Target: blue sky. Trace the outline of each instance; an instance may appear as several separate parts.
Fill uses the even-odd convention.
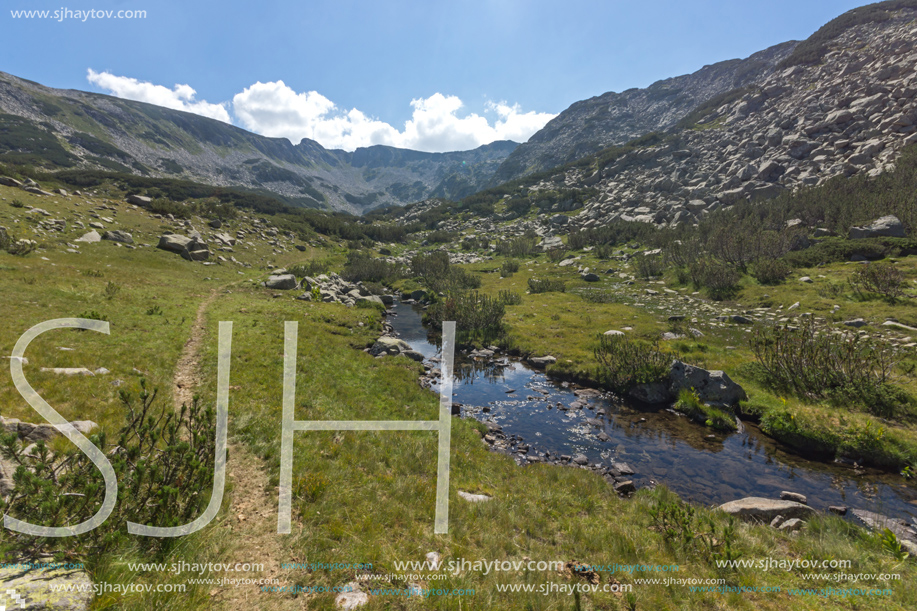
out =
[[[842,0],[770,0],[763,2],[704,0],[606,0],[376,1],[260,0],[256,2],[192,0],[5,0],[0,20],[3,36],[0,70],[50,86],[108,93],[198,112],[271,136],[312,137],[331,149],[381,143],[425,150],[455,150],[506,137],[521,141],[574,102],[609,91],[620,91],[699,69],[703,65],[750,54],[788,39],[804,39],[827,21],[862,2]],[[13,19],[11,10],[146,10],[144,19]]]

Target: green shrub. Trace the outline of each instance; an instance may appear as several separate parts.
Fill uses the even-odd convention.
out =
[[[741,275],[738,271],[728,265],[713,259],[707,258],[695,261],[690,267],[690,276],[696,286],[705,288],[711,298],[717,301],[732,298],[739,292],[739,282]]]
[[[19,256],[23,256],[33,251],[36,247],[36,243],[31,240],[17,239],[10,235],[5,228],[0,227],[0,250],[4,251],[12,255]]]
[[[390,283],[404,276],[400,266],[380,258],[375,258],[358,251],[353,251],[348,254],[348,258],[340,277],[350,282],[358,282],[362,281]]]
[[[524,235],[518,237],[496,243],[496,253],[503,256],[522,257],[526,257],[535,254],[537,243],[537,237],[534,235]]]
[[[562,280],[556,279],[544,279],[530,278],[528,281],[528,285],[531,293],[533,294],[551,292],[565,292],[566,286]]]
[[[8,531],[0,544],[4,557],[34,557],[50,554],[82,559],[95,559],[117,547],[138,546],[150,553],[168,549],[175,539],[155,537],[128,537],[126,530],[126,521],[168,528],[188,523],[198,516],[207,502],[213,483],[215,444],[215,414],[213,409],[201,407],[196,400],[178,411],[153,408],[157,393],[148,391],[143,379],[138,397],[122,390],[119,394],[125,413],[125,423],[111,445],[104,431],[90,435],[90,440],[106,452],[118,480],[119,497],[112,514],[102,525],[79,537],[36,537]],[[0,511],[45,526],[66,526],[85,521],[95,513],[106,492],[101,475],[87,455],[75,448],[57,450],[41,441],[28,454],[16,434],[0,434],[0,454],[18,466],[14,475],[15,487],[9,498],[0,501]]]
[[[328,272],[331,268],[330,262],[326,260],[315,260],[315,259],[303,264],[299,264],[293,265],[287,268],[288,273],[292,274],[298,278],[310,277],[314,277]]]
[[[724,410],[704,404],[693,389],[682,389],[679,393],[678,399],[673,408],[677,411],[685,414],[692,419],[703,423],[707,426],[721,431],[733,431],[737,429],[734,417]]]
[[[754,264],[752,276],[762,284],[767,285],[776,285],[782,283],[789,275],[791,271],[791,267],[785,260],[779,259],[761,259]]]
[[[905,283],[904,276],[891,262],[881,262],[869,263],[858,268],[849,278],[850,285],[858,295],[863,296],[870,293],[877,294],[889,299],[893,300],[904,295],[904,287]]]
[[[749,341],[750,346],[769,384],[776,389],[791,392],[801,397],[816,399],[828,398],[862,402],[867,410],[883,417],[890,417],[912,406],[914,400],[903,390],[890,385],[892,371],[903,356],[886,344],[850,331],[838,335],[821,333],[812,317],[805,317],[797,328],[782,326],[756,326]]]
[[[509,277],[519,270],[520,266],[518,261],[511,259],[505,259],[501,266],[501,275],[504,277]]]
[[[451,292],[428,308],[423,320],[437,328],[441,328],[443,321],[456,321],[457,341],[479,340],[485,342],[491,341],[503,334],[502,320],[505,313],[504,302],[499,298],[493,298],[475,291],[468,292]]]
[[[615,392],[623,393],[640,384],[660,383],[667,379],[672,361],[676,358],[674,354],[660,349],[658,342],[650,344],[621,335],[598,335],[599,344],[594,350],[594,355],[600,365],[599,379]]]
[[[498,299],[505,305],[520,305],[522,302],[522,295],[515,291],[503,290],[499,291]]]
[[[637,274],[640,278],[648,279],[660,276],[664,270],[664,264],[663,257],[657,253],[653,255],[638,255],[631,259],[634,263]]]
[[[561,261],[565,259],[567,255],[567,251],[564,246],[552,248],[546,251],[546,254],[549,261],[556,263]]]

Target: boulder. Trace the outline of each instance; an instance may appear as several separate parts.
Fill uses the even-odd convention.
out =
[[[649,384],[640,384],[632,388],[627,394],[632,398],[645,404],[660,404],[670,402],[673,397],[667,385],[663,383],[651,383]]]
[[[0,176],[0,185],[8,186],[12,187],[21,188],[23,183],[19,181],[10,177]]]
[[[129,195],[126,199],[127,203],[143,207],[148,207],[153,200],[149,197],[137,195]]]
[[[133,244],[133,239],[130,233],[120,230],[114,230],[110,231],[106,231],[101,237],[102,240],[107,240],[125,244]]]
[[[92,589],[92,582],[87,572],[80,569],[51,568],[25,569],[14,566],[0,566],[0,608],[4,608],[29,611],[81,611],[88,610],[95,595]],[[20,560],[10,559],[11,564],[21,563],[25,565],[47,563],[48,559],[28,560]]]
[[[491,501],[494,497],[484,494],[474,494],[459,490],[458,492],[458,496],[463,499],[467,501],[472,503],[485,502]]]
[[[734,405],[747,398],[745,391],[741,386],[733,381],[722,371],[716,370],[710,371],[675,360],[671,366],[669,376],[669,391],[672,396],[677,396],[682,389],[694,389],[701,401],[709,404]]]
[[[219,219],[216,219],[209,221],[208,226],[214,229],[219,229],[222,227],[222,223]]]
[[[718,509],[747,521],[754,521],[769,523],[779,515],[789,519],[803,519],[815,515],[815,510],[807,505],[787,500],[778,500],[755,497],[749,497],[721,504]]]
[[[96,231],[92,230],[74,241],[76,242],[95,243],[100,242],[101,238],[100,234]]]
[[[157,248],[171,252],[181,254],[187,251],[187,246],[191,243],[192,239],[188,237],[175,234],[166,234],[162,236],[161,235]]]
[[[581,278],[587,282],[596,282],[600,280],[600,276],[594,273],[588,273],[582,274]]]
[[[377,356],[384,354],[396,355],[405,352],[413,351],[411,346],[402,340],[388,336],[381,336],[370,349],[370,355]]]
[[[271,276],[265,283],[266,288],[278,290],[289,290],[297,288],[298,282],[293,274],[282,274]]]
[[[527,360],[529,363],[537,367],[544,367],[548,365],[556,362],[556,357],[548,355],[547,356],[537,357],[529,357]]]
[[[782,491],[780,494],[780,499],[785,500],[797,502],[806,505],[807,503],[807,497],[803,494],[787,491]]]
[[[196,235],[189,237],[169,233],[161,236],[157,248],[180,254],[183,258],[194,261],[203,261],[209,258],[210,252],[205,243]]]
[[[543,251],[548,251],[555,248],[559,248],[563,247],[562,239],[558,236],[552,236],[548,237],[545,237],[539,244]]]
[[[859,239],[877,237],[906,237],[907,233],[902,222],[895,215],[888,215],[878,219],[868,226],[855,227],[851,227],[849,233],[849,239]]]

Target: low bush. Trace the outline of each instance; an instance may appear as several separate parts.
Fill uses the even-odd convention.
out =
[[[866,410],[883,417],[892,417],[912,406],[913,400],[905,391],[890,384],[893,370],[903,356],[888,345],[850,331],[839,334],[821,333],[812,317],[805,317],[797,328],[782,326],[756,326],[752,333],[749,345],[769,384],[776,389],[791,392],[803,398],[840,400],[848,404],[852,401],[862,403]]]
[[[499,291],[498,299],[505,305],[520,305],[522,302],[522,295],[514,291],[504,290]]]
[[[501,275],[504,277],[509,277],[519,270],[520,266],[518,261],[511,259],[506,259],[501,266]]]
[[[531,256],[536,253],[537,243],[537,236],[533,235],[524,235],[514,238],[496,243],[496,251],[499,255],[515,257],[524,257]]]
[[[730,266],[714,259],[706,258],[695,261],[690,267],[690,277],[695,286],[705,288],[712,299],[719,301],[733,297],[738,293],[741,274]]]
[[[94,530],[78,537],[39,537],[8,531],[0,544],[3,556],[33,558],[43,555],[55,555],[83,559],[96,558],[118,546],[139,546],[149,553],[168,550],[175,539],[155,537],[130,537],[126,531],[126,522],[165,527],[187,524],[197,517],[207,502],[213,484],[215,441],[215,414],[212,408],[204,408],[196,402],[179,410],[153,408],[157,393],[148,391],[142,379],[138,397],[122,390],[119,394],[125,413],[125,423],[111,445],[104,431],[91,434],[89,439],[106,452],[119,484],[118,500],[110,517]],[[14,475],[15,487],[7,499],[0,499],[0,511],[40,525],[56,527],[77,524],[90,518],[102,503],[106,491],[101,475],[86,454],[71,446],[58,451],[57,445],[40,441],[28,452],[15,433],[0,435],[0,454],[18,466]]]
[[[567,255],[567,251],[565,247],[556,247],[550,249],[546,251],[547,259],[552,262],[557,263],[565,259]]]
[[[673,353],[661,350],[657,342],[650,344],[621,335],[599,335],[599,344],[594,350],[595,357],[600,364],[599,379],[615,392],[623,393],[640,384],[663,383],[668,377],[671,364],[676,357]]]
[[[528,281],[528,285],[531,293],[533,294],[551,292],[565,292],[566,286],[562,280],[556,279],[544,279],[530,278]]]
[[[904,275],[892,263],[882,261],[863,265],[850,276],[849,282],[854,291],[862,297],[872,293],[893,300],[904,295],[904,288],[905,284]]]
[[[677,411],[683,413],[692,419],[702,423],[711,428],[724,431],[733,431],[737,429],[734,417],[724,410],[704,404],[693,389],[682,389],[679,394],[678,399],[673,408]]]
[[[779,259],[761,259],[754,264],[752,275],[759,282],[764,285],[776,285],[782,283],[789,275],[791,271],[791,267],[785,260]]]
[[[663,258],[660,254],[652,255],[638,255],[632,259],[636,272],[637,276],[644,279],[648,279],[661,276],[665,268]]]
[[[425,313],[424,321],[437,328],[442,328],[442,321],[451,320],[456,322],[457,340],[463,342],[478,340],[485,342],[491,341],[503,334],[502,320],[505,313],[504,303],[501,298],[493,298],[475,291],[450,293],[429,307]]]
[[[362,281],[390,283],[403,277],[401,267],[380,258],[375,258],[361,252],[350,252],[347,261],[341,274],[342,278],[350,282],[358,282]]]

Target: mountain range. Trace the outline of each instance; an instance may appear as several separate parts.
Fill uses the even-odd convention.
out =
[[[458,199],[515,180],[534,188],[594,188],[599,192],[576,223],[600,223],[614,214],[658,222],[693,220],[699,210],[725,205],[738,198],[766,198],[840,174],[883,171],[901,145],[914,139],[914,82],[917,0],[893,0],[851,10],[828,23],[805,41],[781,43],[747,57],[705,66],[692,74],[661,80],[646,88],[608,93],[572,104],[522,145],[502,140],[464,152],[425,153],[380,145],[350,151],[326,149],[308,138],[295,145],[285,138],[267,138],[213,119],[100,94],[50,88],[0,72],[0,161],[63,168],[80,167],[185,179],[221,186],[237,186],[274,194],[295,205],[356,213],[433,198]]]

